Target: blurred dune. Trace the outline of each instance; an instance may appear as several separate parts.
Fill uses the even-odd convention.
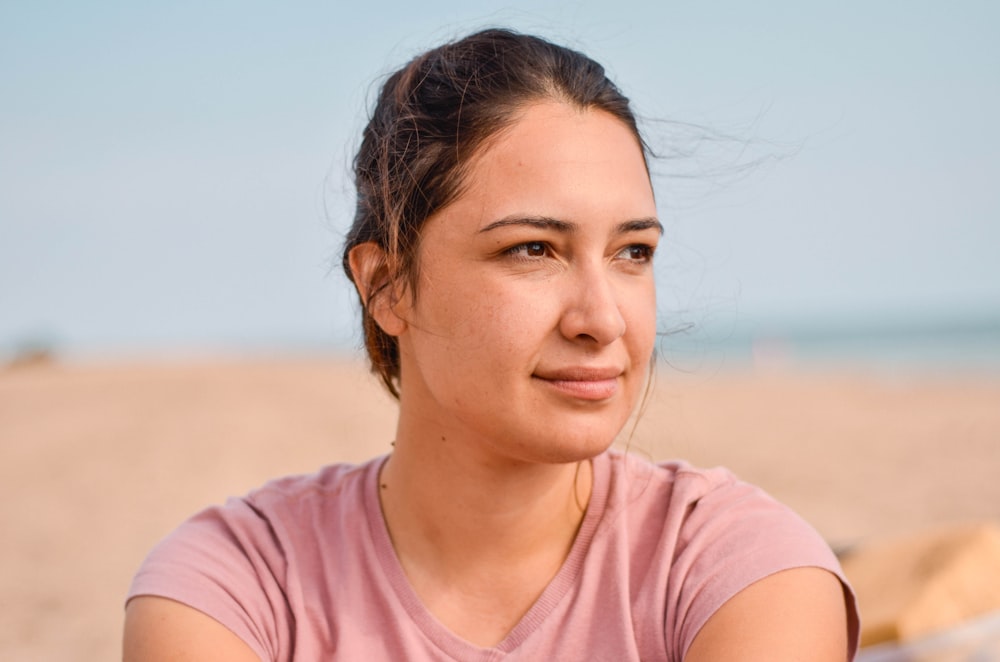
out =
[[[94,660],[119,658],[122,604],[131,576],[149,548],[184,518],[200,508],[284,474],[312,471],[325,463],[362,460],[389,450],[394,431],[394,405],[359,361],[328,356],[305,359],[210,360],[82,363],[36,362],[0,370],[0,623],[0,660]],[[662,367],[645,414],[625,443],[631,451],[660,459],[680,457],[699,465],[724,464],[801,512],[835,547],[862,549],[871,541],[933,527],[985,520],[1000,521],[1000,458],[1000,376],[879,378],[865,373],[785,371],[682,375]]]

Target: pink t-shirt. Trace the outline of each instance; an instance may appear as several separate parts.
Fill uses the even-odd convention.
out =
[[[383,457],[359,466],[333,465],[313,475],[278,479],[246,496],[203,511],[180,526],[151,552],[135,578],[128,597],[153,595],[170,598],[201,610],[231,629],[264,660],[458,660],[463,661],[522,660],[667,660],[680,662],[700,628],[724,602],[751,583],[783,569],[810,566],[826,568],[844,580],[834,555],[815,531],[789,509],[722,469],[699,470],[678,462],[656,465],[611,451],[595,458],[592,496],[570,554],[543,594],[502,642],[491,648],[480,648],[454,635],[428,612],[408,582],[393,549],[379,505],[377,480]],[[851,654],[857,647],[858,621],[853,597],[848,590]]]

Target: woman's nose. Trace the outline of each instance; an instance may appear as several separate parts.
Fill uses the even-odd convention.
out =
[[[626,322],[619,308],[619,303],[613,286],[606,271],[601,268],[587,268],[576,271],[560,321],[559,330],[566,339],[593,342],[599,345],[607,345],[622,337],[626,329]]]

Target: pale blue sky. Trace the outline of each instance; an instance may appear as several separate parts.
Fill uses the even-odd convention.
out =
[[[668,237],[659,266],[662,316],[669,322],[680,309],[693,322],[764,323],[780,320],[844,323],[1000,315],[1000,5],[990,2],[549,2],[498,4],[477,1],[404,3],[266,2],[41,2],[0,2],[0,352],[33,337],[50,338],[66,351],[84,353],[311,347],[356,342],[354,301],[335,263],[353,205],[346,170],[374,80],[425,47],[484,25],[499,24],[544,34],[581,49],[604,63],[643,116],[702,124],[747,141],[747,151],[725,140],[698,160],[660,163],[655,170],[697,174],[738,158],[766,160],[741,181],[715,173],[685,181],[661,176],[656,183]],[[670,144],[668,128],[651,123],[650,142]]]

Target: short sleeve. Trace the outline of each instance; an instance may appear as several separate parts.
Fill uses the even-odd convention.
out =
[[[849,627],[849,655],[852,660],[857,647],[859,626],[855,600],[835,556],[820,535],[793,511],[754,486],[739,481],[723,469],[696,472],[683,470],[677,473],[674,499],[680,498],[686,511],[680,529],[674,562],[668,580],[668,604],[673,606],[666,618],[666,638],[674,648],[671,652],[673,659],[681,660],[705,623],[725,602],[753,583],[782,570],[801,567],[816,567],[828,570],[839,578],[844,588]]]
[[[280,545],[266,519],[245,499],[231,499],[225,506],[209,508],[186,521],[152,550],[133,579],[128,598],[146,595],[168,598],[197,609],[220,622],[247,643],[262,660],[279,659],[281,631],[292,620],[282,588],[287,565]]]

